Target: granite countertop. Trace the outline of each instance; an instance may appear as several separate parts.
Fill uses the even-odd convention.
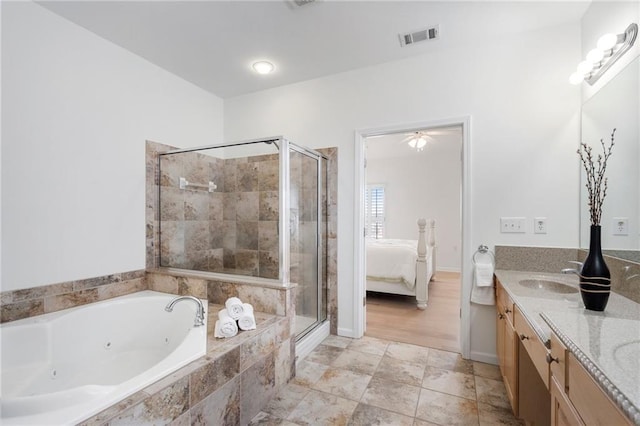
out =
[[[612,292],[604,312],[597,312],[584,309],[579,292],[562,294],[552,292],[542,289],[534,289],[523,287],[518,281],[525,279],[543,279],[561,282],[577,288],[579,279],[574,275],[497,270],[495,274],[515,303],[545,344],[549,341],[551,331],[555,332],[561,340],[618,406],[636,425],[640,425],[640,304]]]

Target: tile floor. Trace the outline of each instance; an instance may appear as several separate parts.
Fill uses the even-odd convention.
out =
[[[335,336],[330,336],[298,364],[296,377],[252,420],[251,425],[287,426],[302,425],[396,425],[400,426],[455,425],[523,425],[512,414],[498,368],[492,365],[463,360],[459,354],[430,348],[366,337],[358,340]]]

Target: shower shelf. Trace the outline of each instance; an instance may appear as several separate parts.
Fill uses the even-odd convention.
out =
[[[209,193],[210,192],[214,192],[217,188],[217,186],[213,181],[209,181],[207,185],[201,184],[197,184],[189,182],[186,178],[180,176],[179,181],[179,188],[183,190],[187,189],[188,187],[202,189],[207,189]]]

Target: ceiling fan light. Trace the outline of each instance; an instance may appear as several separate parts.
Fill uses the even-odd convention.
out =
[[[415,138],[413,138],[409,140],[408,143],[411,148],[416,148],[417,144],[417,139]]]
[[[416,145],[417,149],[421,149],[425,147],[427,143],[427,141],[425,138],[421,137],[420,137],[416,140]]]

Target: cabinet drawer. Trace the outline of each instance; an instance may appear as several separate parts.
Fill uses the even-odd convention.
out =
[[[514,322],[514,304],[508,294],[504,289],[501,283],[496,279],[496,293],[497,305],[499,312],[503,313],[512,325]]]
[[[626,418],[606,395],[578,361],[573,354],[569,353],[567,358],[568,376],[567,374],[568,386],[568,396],[585,424],[590,425],[631,425],[631,422]]]
[[[522,343],[544,383],[547,389],[549,389],[549,365],[547,361],[547,356],[548,352],[543,343],[518,308],[516,307],[514,310],[515,329],[518,337]]]
[[[550,364],[550,373],[558,383],[562,391],[566,393],[566,358],[567,350],[566,348],[554,333],[551,333],[550,344],[550,354],[552,358],[552,362]]]

